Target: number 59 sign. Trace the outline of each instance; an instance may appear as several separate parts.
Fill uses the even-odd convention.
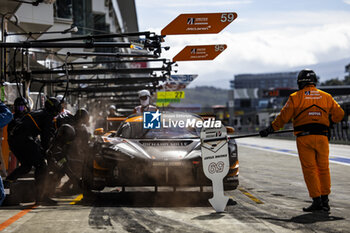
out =
[[[218,33],[221,31],[233,21],[237,18],[237,13],[233,12],[228,12],[224,13],[209,13],[187,14],[181,14],[171,22],[161,31],[161,35],[169,35],[190,34],[213,34]]]

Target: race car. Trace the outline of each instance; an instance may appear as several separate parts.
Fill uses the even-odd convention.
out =
[[[83,185],[86,190],[101,190],[106,187],[147,186],[170,186],[174,187],[185,186],[198,186],[202,188],[204,186],[211,186],[211,182],[204,174],[202,166],[201,152],[200,129],[190,124],[180,126],[180,124],[169,127],[163,127],[152,129],[145,129],[143,123],[143,115],[132,115],[122,122],[117,131],[112,131],[104,134],[97,137],[93,147],[95,152],[86,157],[83,174]],[[228,143],[230,167],[228,175],[223,180],[225,190],[232,190],[237,188],[238,184],[238,170],[239,166],[237,154],[237,146],[234,139],[230,139]],[[182,112],[162,112],[161,118],[163,122],[171,124],[172,119],[176,116],[178,121],[195,122],[204,120],[198,115]]]

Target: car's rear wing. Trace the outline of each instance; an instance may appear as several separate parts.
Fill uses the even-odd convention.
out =
[[[215,120],[216,119],[216,115],[212,114],[203,113],[201,114],[197,114],[205,121],[210,119]]]

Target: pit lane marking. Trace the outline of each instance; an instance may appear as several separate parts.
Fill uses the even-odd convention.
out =
[[[4,230],[6,228],[25,215],[35,208],[37,207],[37,205],[33,205],[35,206],[32,206],[23,210],[22,210],[2,223],[0,225],[0,231]]]
[[[259,204],[264,204],[264,202],[263,202],[254,196],[244,189],[244,188],[241,187],[237,189],[240,191],[245,195],[256,203]]]
[[[254,144],[244,143],[238,143],[238,145],[244,146],[250,148],[262,150],[264,151],[275,152],[282,154],[291,155],[297,157],[298,157],[298,155],[297,151],[287,149],[283,149],[266,146],[262,146]],[[350,158],[346,158],[346,157],[330,155],[329,157],[329,161],[332,163],[340,164],[343,165],[350,166]]]
[[[74,200],[75,201],[73,201],[68,204],[73,205],[74,205],[83,199],[83,194],[81,194],[77,196]]]

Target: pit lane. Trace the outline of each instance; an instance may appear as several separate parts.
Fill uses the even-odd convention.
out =
[[[327,215],[323,212],[313,213],[305,213],[300,209],[311,203],[304,183],[298,158],[292,154],[296,152],[295,141],[255,138],[251,139],[238,139],[240,167],[240,185],[238,190],[225,193],[234,199],[226,209],[225,213],[216,214],[207,201],[212,196],[207,188],[204,193],[199,193],[199,188],[179,189],[175,192],[170,188],[160,188],[158,193],[153,192],[154,188],[130,188],[124,193],[114,189],[105,190],[89,200],[79,200],[80,195],[76,195],[57,198],[59,205],[53,206],[21,207],[2,207],[0,213],[0,224],[14,216],[18,215],[22,209],[30,210],[4,228],[2,232],[293,232],[344,232],[349,231],[350,205],[350,190],[348,189],[350,182],[349,166],[335,161],[330,163],[332,182],[332,192],[330,196],[331,214]],[[330,145],[331,156],[345,158],[349,157],[350,146],[338,145]]]

